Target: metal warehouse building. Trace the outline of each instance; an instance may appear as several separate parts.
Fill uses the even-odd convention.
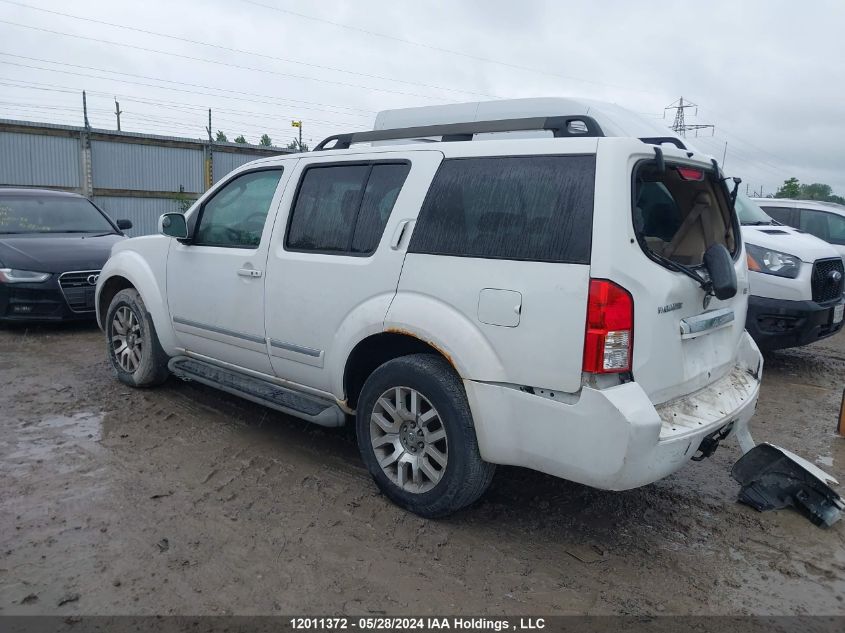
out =
[[[157,219],[162,213],[180,210],[185,201],[195,199],[234,168],[259,158],[287,153],[287,149],[210,141],[0,119],[0,186],[37,187],[73,191],[90,197],[114,218],[125,218],[133,221],[133,228],[126,233],[135,236],[154,233],[157,229]]]

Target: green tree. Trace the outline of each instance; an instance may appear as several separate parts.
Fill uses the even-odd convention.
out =
[[[298,139],[294,139],[286,145],[286,149],[294,151],[300,151],[305,152],[309,151],[309,146],[305,143],[300,144]]]
[[[248,143],[243,135],[238,135],[234,140],[235,143],[244,144]]]
[[[218,130],[216,134],[216,136],[215,140],[218,142],[228,142],[228,139],[225,133],[219,130]]]
[[[784,198],[797,199],[800,195],[801,186],[797,178],[791,177],[779,188],[775,194],[774,198]]]
[[[261,136],[259,143],[259,145],[264,146],[271,146],[272,144],[272,140],[270,136],[266,133]]]
[[[802,184],[800,187],[800,192],[799,197],[802,199],[818,200],[825,201],[829,200],[833,194],[832,187],[826,184],[818,183],[814,183],[812,184]]]

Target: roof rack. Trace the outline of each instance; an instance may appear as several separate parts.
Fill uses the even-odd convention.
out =
[[[472,140],[474,134],[541,130],[552,131],[555,137],[603,137],[604,133],[598,123],[591,117],[583,115],[571,116],[537,117],[443,124],[350,133],[334,135],[323,140],[315,147],[315,151],[330,149],[348,149],[352,143],[392,140],[399,140],[432,137],[441,137],[441,141],[465,141]],[[326,146],[334,140],[332,147]]]

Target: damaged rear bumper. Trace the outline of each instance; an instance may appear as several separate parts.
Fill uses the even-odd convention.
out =
[[[704,440],[723,430],[728,437],[746,428],[756,409],[763,358],[746,333],[740,346],[737,363],[728,374],[700,391],[656,407],[639,384],[632,382],[604,389],[582,388],[576,400],[568,402],[553,400],[506,386],[468,380],[464,382],[474,420],[482,458],[493,463],[522,466],[601,489],[624,490],[652,483],[680,469],[695,456]]]

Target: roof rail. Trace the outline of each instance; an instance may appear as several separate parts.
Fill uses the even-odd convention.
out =
[[[543,130],[552,131],[555,137],[603,137],[604,133],[598,123],[591,117],[583,115],[571,116],[537,117],[443,124],[339,134],[326,138],[315,147],[314,151],[329,149],[347,149],[354,143],[434,137],[441,137],[441,141],[463,141],[472,140],[473,134],[488,133]],[[332,147],[326,146],[334,140]]]

